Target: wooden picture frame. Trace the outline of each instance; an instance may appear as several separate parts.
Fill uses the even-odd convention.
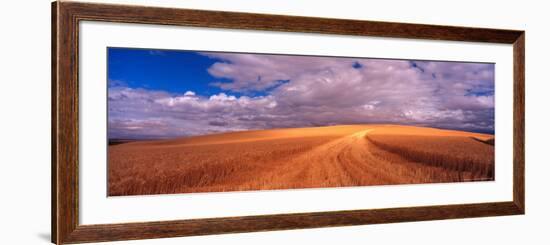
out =
[[[59,1],[52,4],[52,160],[52,198],[52,242],[59,244],[126,240],[261,231],[372,224],[431,220],[525,214],[524,184],[524,89],[525,31],[397,23],[288,16],[165,8],[153,7],[97,4]],[[83,20],[184,26],[330,34],[475,42],[513,44],[513,82],[514,86],[513,105],[513,201],[505,202],[484,203],[358,210],[216,218],[117,224],[79,225],[79,77],[79,22]]]

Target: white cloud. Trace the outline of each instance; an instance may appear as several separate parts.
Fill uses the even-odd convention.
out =
[[[227,92],[206,97],[189,90],[182,95],[175,95],[163,92],[121,87],[109,88],[109,120],[135,119],[145,121],[149,119],[162,120],[164,133],[158,133],[158,137],[184,135],[191,135],[225,131],[270,128],[359,123],[403,123],[473,130],[494,130],[494,65],[488,64],[445,62],[414,62],[395,60],[263,55],[220,53],[205,53],[204,55],[221,60],[207,69],[211,75],[232,81],[214,84]],[[235,93],[254,94],[260,90],[266,96],[236,96]],[[112,137],[122,137],[124,130],[113,130],[120,134]]]

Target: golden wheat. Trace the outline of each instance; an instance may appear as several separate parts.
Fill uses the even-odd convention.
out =
[[[168,140],[126,143],[108,146],[108,191],[110,196],[176,193],[283,189],[356,186],[396,184],[430,183],[493,179],[494,157],[494,147],[484,142],[492,138],[488,135],[414,127],[379,125],[349,125],[325,127],[248,131]]]

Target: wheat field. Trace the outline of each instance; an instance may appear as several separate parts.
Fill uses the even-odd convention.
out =
[[[236,191],[381,185],[453,182],[494,180],[494,135],[419,127],[392,125],[341,125],[322,127],[280,129],[236,132],[157,141],[140,141],[111,145],[108,149],[108,196]]]

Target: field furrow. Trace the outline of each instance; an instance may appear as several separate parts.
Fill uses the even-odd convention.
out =
[[[178,193],[236,191],[360,186],[490,180],[494,179],[494,146],[487,143],[494,140],[492,136],[465,132],[402,126],[374,125],[351,125],[311,128],[252,131],[170,140],[127,143],[109,146],[109,196]]]

